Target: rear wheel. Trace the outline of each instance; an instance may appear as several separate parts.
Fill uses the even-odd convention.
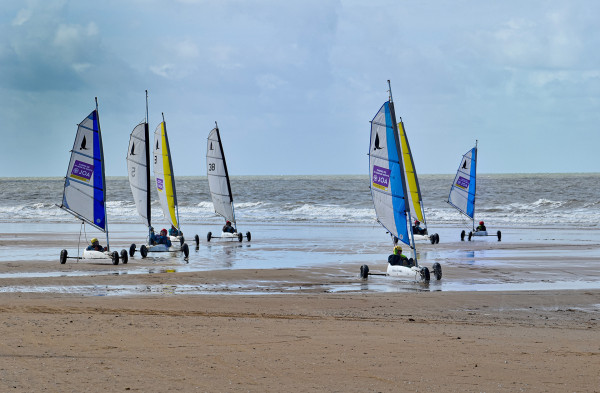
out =
[[[430,273],[428,268],[427,267],[423,267],[421,271],[421,276],[424,281],[429,282],[430,280]]]
[[[250,241],[251,241],[251,233],[252,232],[248,231],[246,233],[247,240]]]
[[[199,247],[199,236],[196,234],[194,238],[196,245],[197,250]]]
[[[112,260],[112,264],[114,265],[118,265],[119,261],[119,253],[116,251],[114,251],[111,255]]]
[[[436,280],[440,280],[442,277],[442,272],[441,265],[437,262],[432,265],[433,274],[436,279]]]
[[[189,248],[187,244],[188,243],[184,243],[182,247],[182,250],[184,254],[184,257],[187,259],[189,255]]]
[[[142,245],[140,249],[140,253],[142,257],[142,258],[146,258],[146,257],[148,253],[148,249],[147,249],[146,245]]]
[[[368,279],[369,269],[368,265],[362,265],[360,268],[360,277],[363,279]]]
[[[497,233],[498,241],[501,241],[501,231],[498,230]]]
[[[435,235],[431,235],[430,234],[429,239],[431,243],[431,244],[435,244]]]
[[[131,244],[130,248],[129,249],[129,256],[133,257],[135,253],[136,249],[136,244]]]
[[[461,235],[460,234],[461,241],[464,241],[465,235],[465,230],[462,230]]]
[[[471,241],[473,235],[474,234],[470,231],[468,235],[468,241]]]
[[[68,253],[69,252],[65,249],[62,249],[60,253],[60,264],[65,264],[67,259]]]
[[[436,233],[435,236],[435,243],[438,244],[439,242],[439,234]]]
[[[210,241],[212,237],[212,232],[208,232],[207,235],[207,242],[211,242]]]
[[[127,250],[123,249],[122,251],[121,249],[121,255],[120,253],[121,259],[123,264],[127,264],[128,262],[128,255]]]
[[[238,235],[238,241],[241,242],[243,241],[243,235],[244,234],[240,233]]]

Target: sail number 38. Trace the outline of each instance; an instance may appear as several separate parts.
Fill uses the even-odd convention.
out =
[[[209,163],[208,166],[208,170],[211,171],[215,171],[216,165],[215,167],[215,163]]]

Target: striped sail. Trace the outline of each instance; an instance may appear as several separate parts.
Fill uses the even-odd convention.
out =
[[[103,149],[97,108],[78,125],[77,131],[65,180],[62,203],[60,207],[65,210],[102,231],[107,232],[106,207],[105,202],[106,198]]]
[[[405,202],[405,194],[402,163],[400,159],[401,153],[393,103],[389,101],[384,103],[371,122],[371,135],[369,155],[370,169],[371,193],[377,217],[382,226],[401,241],[410,245],[410,241],[407,226],[407,211],[408,207]]]
[[[227,220],[232,222],[234,228],[236,227],[233,206],[233,200],[226,163],[218,127],[216,127],[210,131],[207,141],[207,152],[206,156],[207,164],[207,173],[209,188],[214,206],[215,212],[223,217]]]
[[[177,202],[174,176],[171,159],[165,122],[163,121],[156,127],[154,135],[154,173],[157,191],[159,196],[159,200],[165,217],[171,225],[180,230],[178,223],[176,207],[177,207]]]
[[[473,219],[474,217],[474,211],[476,188],[476,171],[477,147],[474,147],[463,156],[449,194],[448,202],[462,213]]]
[[[402,154],[403,167],[405,172],[405,177],[408,190],[407,195],[408,202],[411,208],[411,212],[417,220],[423,223],[423,226],[426,227],[425,217],[423,211],[423,207],[421,194],[416,171],[409,144],[402,120],[397,124],[398,128]]]
[[[150,173],[149,150],[149,131],[147,122],[144,122],[137,125],[131,133],[127,157],[126,159],[127,163],[129,181],[133,197],[137,208],[138,213],[142,218],[147,227],[151,225]]]

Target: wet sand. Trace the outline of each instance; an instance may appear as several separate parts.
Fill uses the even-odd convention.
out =
[[[134,257],[126,266],[86,262],[58,264],[58,249],[51,234],[15,234],[1,236],[0,297],[2,348],[0,383],[1,391],[31,392],[132,391],[148,392],[185,391],[293,391],[370,392],[423,391],[444,392],[519,391],[532,392],[599,392],[600,388],[600,289],[592,287],[599,281],[597,240],[578,244],[558,239],[511,239],[501,242],[450,242],[420,246],[423,264],[441,261],[444,271],[443,281],[428,284],[402,283],[382,276],[359,280],[358,267],[367,262],[373,271],[386,269],[381,261],[389,246],[383,243],[374,250],[358,236],[340,246],[335,239],[290,241],[258,235],[253,245],[203,245],[184,262],[180,255],[144,260]],[[533,286],[543,281],[545,290],[503,290],[505,285]],[[552,287],[566,278],[575,289],[559,290]],[[72,235],[62,234],[60,241],[73,248]],[[117,238],[115,249],[128,245]]]

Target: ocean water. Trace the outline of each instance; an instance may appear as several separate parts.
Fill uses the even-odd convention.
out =
[[[478,187],[476,203],[476,221],[484,220],[489,228],[598,228],[600,220],[600,174],[486,174],[478,176]],[[374,224],[375,214],[372,204],[368,176],[328,176],[259,176],[233,177],[231,181],[238,224],[254,223],[349,224]],[[62,199],[63,178],[1,178],[0,183],[0,223],[67,223],[76,221],[72,216],[55,206]],[[470,226],[469,220],[446,203],[453,175],[421,175],[419,179],[426,209],[426,216],[429,227]],[[223,222],[213,211],[206,177],[185,177],[176,179],[180,220],[184,229],[187,224],[213,224]],[[107,178],[108,223],[127,224],[140,223],[127,179],[123,177]],[[156,199],[152,208],[153,222],[165,222]]]

